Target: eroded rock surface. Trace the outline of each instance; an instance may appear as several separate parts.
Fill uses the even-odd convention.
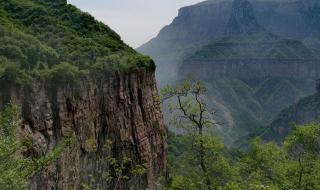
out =
[[[45,82],[34,82],[27,87],[19,87],[13,86],[9,89],[0,92],[0,108],[11,100],[22,107],[23,124],[22,129],[24,134],[33,138],[33,150],[28,153],[34,156],[45,155],[55,148],[59,142],[70,137],[74,139],[72,145],[57,160],[30,179],[30,189],[41,189],[45,190],[52,189],[81,189],[85,186],[89,186],[93,189],[113,189],[116,183],[118,189],[157,189],[156,183],[166,172],[166,164],[167,134],[162,115],[157,99],[157,89],[153,72],[142,71],[135,74],[111,74],[100,79],[96,77],[88,77],[82,78],[72,85],[65,84],[55,85]],[[126,156],[132,160],[131,165],[147,165],[146,173],[141,175],[133,174],[129,170],[126,174],[130,179],[117,181],[115,176],[113,180],[108,181],[105,176],[106,172],[112,172],[109,157],[116,158],[120,163]],[[110,149],[105,146],[111,139],[112,143]]]

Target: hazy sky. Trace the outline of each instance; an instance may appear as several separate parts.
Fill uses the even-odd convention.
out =
[[[191,5],[204,0],[68,0],[68,2],[76,6],[82,10],[91,14],[97,19],[103,22],[109,26],[119,34],[125,42],[135,48],[141,45],[157,35],[161,28],[166,25],[169,24],[178,13],[178,9],[184,6]]]

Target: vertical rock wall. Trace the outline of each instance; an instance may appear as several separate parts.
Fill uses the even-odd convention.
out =
[[[0,92],[0,108],[9,101],[13,101],[22,107],[23,124],[22,128],[23,134],[31,137],[33,141],[33,148],[28,154],[35,156],[46,155],[66,138],[72,138],[73,142],[58,159],[31,178],[29,188],[38,190],[59,189],[82,189],[86,186],[95,189],[118,189],[157,189],[156,183],[166,172],[166,165],[167,133],[157,98],[158,93],[153,72],[142,71],[134,74],[122,74],[116,73],[102,79],[95,77],[82,78],[72,85],[68,84],[52,85],[54,83],[35,82],[27,87],[16,87]],[[131,160],[125,175],[129,179],[119,180],[115,175],[114,167],[110,163],[110,158],[115,158],[120,164],[126,157]],[[145,174],[136,174],[130,170],[138,165],[147,167]],[[111,180],[106,177],[107,173],[111,175]]]

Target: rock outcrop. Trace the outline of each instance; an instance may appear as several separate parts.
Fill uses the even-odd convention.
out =
[[[255,17],[254,10],[252,4],[247,0],[235,0],[233,3],[231,16],[226,28],[226,34],[232,35],[239,34],[250,34],[254,33],[263,32],[264,30],[258,23]]]
[[[35,190],[62,189],[83,189],[85,185],[93,189],[108,189],[113,188],[121,190],[134,189],[138,190],[147,189],[157,189],[157,180],[166,173],[166,165],[167,135],[159,105],[157,101],[157,89],[153,71],[141,71],[133,74],[124,74],[116,73],[107,75],[101,78],[95,77],[82,77],[74,84],[57,84],[52,82],[34,81],[29,86],[13,86],[0,92],[0,108],[9,102],[14,102],[21,106],[23,120],[22,133],[32,138],[33,148],[28,152],[34,156],[39,156],[47,154],[66,138],[72,138],[73,142],[69,148],[51,164],[30,178],[29,189]],[[127,158],[131,159],[128,171],[124,174],[128,179],[121,179],[118,183],[109,158],[114,158],[120,163]],[[146,172],[138,175],[129,171],[136,165],[146,165]],[[111,181],[106,178],[107,173],[114,177]],[[113,142],[109,148],[105,146],[109,141]]]

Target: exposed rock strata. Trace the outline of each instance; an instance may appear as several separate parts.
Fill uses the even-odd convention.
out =
[[[9,89],[0,92],[0,107],[11,100],[22,107],[23,125],[23,133],[32,137],[34,144],[34,156],[46,154],[67,136],[75,139],[73,144],[59,159],[30,179],[30,189],[41,189],[45,190],[52,189],[82,189],[83,185],[94,184],[92,189],[107,189],[114,184],[115,180],[110,184],[103,176],[103,172],[110,170],[110,164],[107,157],[111,156],[119,160],[126,156],[133,160],[134,164],[147,164],[146,174],[139,176],[129,175],[130,180],[119,184],[117,189],[123,190],[132,189],[156,189],[156,181],[166,173],[166,151],[167,147],[166,140],[167,135],[161,111],[156,99],[157,95],[157,89],[153,73],[142,71],[135,74],[112,74],[108,77],[101,79],[90,77],[81,78],[75,85],[63,85],[52,86],[52,83],[34,82],[30,87],[19,87],[13,86]],[[103,148],[108,139],[112,140],[112,149]]]
[[[314,59],[307,60],[303,59],[255,59],[227,59],[225,60],[190,60],[183,65],[180,72],[180,76],[186,76],[191,74],[194,76],[199,76],[203,79],[207,79],[221,77],[226,77],[239,78],[244,80],[249,79],[271,77],[294,78],[316,79],[320,77],[320,60]]]

